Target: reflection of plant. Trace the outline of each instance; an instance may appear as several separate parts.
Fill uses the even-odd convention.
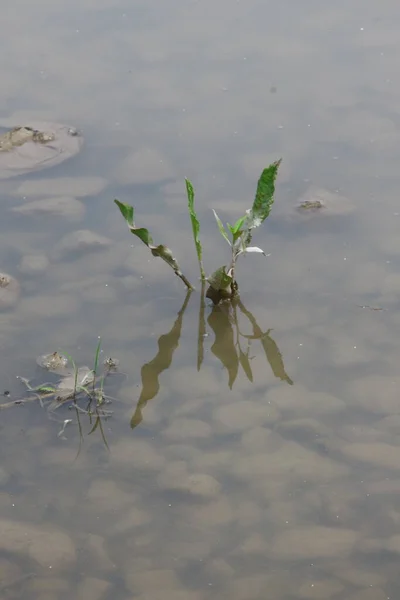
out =
[[[158,393],[160,385],[159,382],[159,377],[161,373],[169,368],[172,362],[173,354],[178,347],[182,328],[183,316],[188,305],[192,290],[188,290],[185,300],[171,329],[168,333],[160,336],[158,340],[158,351],[155,357],[149,362],[143,365],[141,370],[142,388],[135,412],[131,419],[131,427],[133,428],[140,424],[143,418],[142,413],[142,409],[146,406],[147,402],[155,397]]]
[[[251,366],[251,358],[249,354],[252,340],[260,340],[263,349],[274,376],[291,385],[294,383],[285,371],[282,356],[276,343],[270,336],[270,329],[264,333],[258,325],[253,315],[244,306],[240,299],[235,297],[230,305],[214,306],[208,319],[208,323],[215,333],[215,341],[211,348],[211,350],[224,366],[228,372],[229,378],[228,383],[231,390],[236,379],[240,365],[251,383],[254,380]],[[246,335],[240,332],[239,319],[237,312],[237,307],[251,323],[253,330],[253,335]],[[244,351],[240,339],[247,340],[246,348]]]
[[[250,351],[253,340],[260,340],[263,349],[274,376],[291,385],[294,383],[286,373],[282,356],[276,343],[270,336],[270,329],[265,334],[260,328],[251,312],[247,310],[239,298],[235,297],[232,302],[213,306],[207,322],[214,334],[214,342],[211,348],[212,352],[228,372],[228,384],[231,390],[238,374],[240,364],[250,382],[253,382]],[[156,397],[160,389],[159,377],[161,373],[169,368],[172,362],[174,352],[178,347],[183,323],[183,319],[191,294],[189,289],[184,302],[172,327],[169,332],[160,336],[158,340],[158,352],[152,360],[142,366],[141,373],[142,387],[135,411],[131,419],[131,427],[135,429],[143,420],[143,410],[149,401]],[[199,313],[197,367],[200,371],[204,356],[204,340],[206,333],[204,294],[201,294]],[[239,324],[238,307],[241,314],[249,320],[253,331],[251,335],[246,335],[240,331]],[[241,340],[245,340],[245,349]]]
[[[205,274],[202,256],[202,248],[199,237],[200,225],[194,206],[195,193],[192,183],[187,179],[185,180],[188,200],[188,207],[192,228],[194,241],[199,264],[201,280],[210,283],[206,295],[216,304],[225,299],[231,299],[236,296],[238,288],[235,276],[236,262],[239,256],[246,253],[260,253],[265,255],[262,249],[255,246],[251,246],[253,230],[260,226],[269,215],[274,201],[275,183],[281,159],[263,170],[258,181],[255,197],[252,207],[246,211],[245,215],[239,218],[234,225],[227,224],[230,233],[231,239],[217,213],[213,211],[220,232],[231,248],[231,261],[229,267],[225,265],[220,267],[207,278]],[[150,250],[153,255],[162,258],[182,280],[189,289],[194,288],[182,272],[170,249],[163,244],[155,245],[149,231],[145,228],[136,226],[134,220],[134,207],[114,199],[115,202],[133,234],[137,236]]]

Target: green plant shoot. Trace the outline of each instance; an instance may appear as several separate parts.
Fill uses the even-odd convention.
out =
[[[206,277],[205,274],[202,258],[202,246],[199,237],[200,229],[200,225],[199,220],[195,211],[194,205],[194,201],[195,195],[193,186],[191,182],[186,177],[185,179],[188,202],[188,208],[192,226],[192,230],[200,271],[201,280],[204,281]]]
[[[183,274],[179,266],[170,249],[166,246],[162,244],[158,245],[154,244],[152,236],[146,228],[140,228],[135,226],[134,217],[134,210],[133,206],[123,203],[116,199],[114,201],[118,207],[128,226],[132,234],[138,237],[150,250],[153,256],[162,258],[174,271],[177,276],[184,282],[188,289],[193,289],[193,287]]]

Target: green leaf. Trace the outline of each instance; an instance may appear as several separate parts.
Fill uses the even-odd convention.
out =
[[[221,234],[228,243],[230,246],[231,244],[223,224],[219,217],[218,216],[215,210],[213,208],[213,212],[218,226],[218,228]]]
[[[138,237],[143,243],[149,247],[153,244],[153,239],[151,235],[147,229],[145,228],[136,228],[132,226],[131,229],[130,227],[132,233]]]
[[[234,234],[238,233],[245,221],[247,217],[247,215],[244,215],[244,216],[238,219],[235,224],[231,230],[232,233]]]
[[[129,226],[132,227],[134,226],[134,208],[131,206],[127,204],[123,203],[116,199],[114,201],[120,210],[121,213],[124,218]]]
[[[99,359],[101,344],[101,339],[100,337],[96,348],[94,364],[94,365],[93,371],[96,375],[98,367]]]
[[[157,246],[150,246],[151,252],[153,256],[162,258],[175,272],[179,271],[179,266],[176,260],[173,256],[171,250],[167,247],[163,245]]]
[[[230,286],[232,282],[232,277],[226,273],[226,266],[223,266],[218,269],[210,276],[207,279],[207,280],[211,287],[217,291],[226,290],[230,290]]]
[[[278,172],[282,159],[280,159],[264,169],[258,181],[254,202],[251,209],[247,211],[247,215],[244,224],[244,230],[243,235],[240,241],[240,252],[243,252],[247,246],[251,243],[252,237],[252,230],[262,224],[265,219],[269,216],[274,201],[275,183]]]
[[[50,385],[43,385],[36,388],[34,389],[38,392],[43,393],[54,393],[56,392],[56,388]]]
[[[182,279],[188,289],[193,289],[193,287],[182,272],[170,249],[164,245],[154,245],[153,239],[149,232],[146,228],[136,228],[133,220],[134,210],[132,206],[122,203],[116,199],[114,201],[128,224],[131,233],[137,236],[151,251],[154,256],[162,258],[174,271],[176,275]]]
[[[274,201],[275,183],[279,168],[282,159],[280,159],[273,163],[263,171],[259,179],[255,197],[251,211],[251,215],[254,222],[261,224],[269,215]]]
[[[201,274],[201,278],[204,282],[205,278],[205,274],[203,265],[202,260],[202,248],[201,243],[199,237],[200,229],[200,225],[194,206],[194,199],[195,195],[193,186],[189,180],[185,177],[186,188],[188,200],[188,208],[191,221],[194,241]]]

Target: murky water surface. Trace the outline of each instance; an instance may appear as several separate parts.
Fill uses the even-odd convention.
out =
[[[6,0],[2,7],[2,46],[0,118],[16,125],[35,119],[73,124],[85,134],[85,149],[70,161],[30,176],[1,181],[0,270],[16,279],[13,295],[0,305],[0,393],[4,393],[0,415],[0,598],[28,599],[251,600],[382,600],[399,597],[400,507],[399,177],[400,86],[398,81],[399,11],[395,0],[306,1],[160,0],[73,0],[69,2]],[[283,156],[274,211],[253,239],[269,256],[248,256],[238,265],[241,301],[230,309],[204,307],[203,362],[198,357],[199,292],[187,297],[183,284],[128,231],[112,201],[114,197],[135,204],[137,221],[150,228],[156,240],[171,245],[185,272],[197,283],[198,272],[186,209],[184,176],[195,183],[207,271],[229,260],[226,243],[219,238],[211,209],[215,207],[223,220],[233,222],[250,206],[261,168]],[[52,413],[22,383],[58,385],[60,374],[44,371],[35,358],[56,351],[72,354],[78,366],[92,368],[99,335],[102,340],[101,365],[107,356],[119,359],[118,371],[105,379],[104,392],[114,399],[102,407],[113,416],[88,417],[85,402],[72,411],[69,397]],[[301,198],[326,198],[327,208],[303,215],[295,209]],[[25,405],[2,405],[29,397]]]

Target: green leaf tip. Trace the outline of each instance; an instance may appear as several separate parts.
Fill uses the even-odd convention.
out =
[[[189,179],[185,178],[186,189],[187,193],[189,214],[191,222],[194,242],[199,265],[200,272],[201,278],[204,282],[205,278],[205,274],[202,259],[202,246],[199,238],[200,228],[200,223],[195,210],[194,206],[194,202],[195,194],[193,186]]]
[[[254,221],[260,224],[268,217],[274,201],[275,185],[279,167],[283,159],[279,159],[263,170],[258,181],[255,197],[251,211],[251,215]]]
[[[114,202],[118,207],[122,215],[126,221],[129,226],[132,227],[134,226],[134,210],[133,206],[130,205],[125,203],[120,202],[118,199],[114,199]]]
[[[162,258],[174,271],[177,276],[183,281],[188,289],[193,289],[193,287],[181,271],[178,264],[169,248],[163,244],[157,245],[154,244],[152,236],[146,228],[140,227],[136,227],[134,221],[134,208],[128,204],[120,202],[119,200],[115,199],[114,201],[128,225],[131,233],[138,237],[150,250],[153,256]]]
[[[221,220],[214,209],[212,209],[217,223],[218,228],[221,234],[228,243],[230,246],[231,244],[223,224]]]

